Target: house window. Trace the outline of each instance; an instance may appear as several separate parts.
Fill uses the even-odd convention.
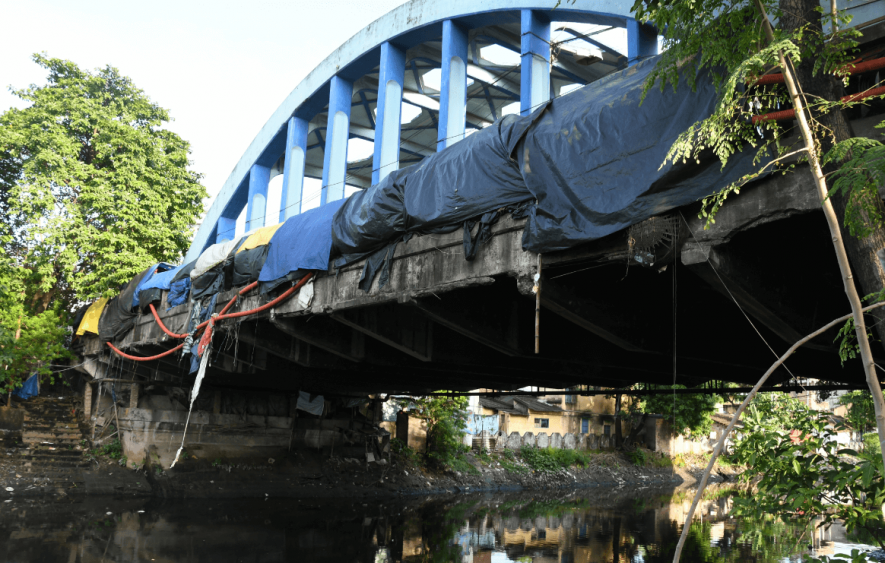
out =
[[[565,395],[565,403],[568,404],[576,404],[577,402],[577,395]]]
[[[610,437],[611,435],[611,426],[607,424],[605,424],[603,429],[604,431],[604,436],[606,437]]]
[[[535,427],[538,428],[549,428],[549,419],[547,418],[536,418],[534,419]]]
[[[583,418],[581,422],[581,433],[586,435],[589,431],[589,419],[585,418]]]

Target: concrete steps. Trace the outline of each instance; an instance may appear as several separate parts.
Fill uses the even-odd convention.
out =
[[[50,397],[36,397],[22,404],[25,411],[22,433],[22,441],[27,449],[19,454],[23,469],[29,473],[38,473],[46,475],[55,471],[62,471],[63,476],[59,476],[59,482],[71,480],[68,471],[90,466],[89,460],[84,457],[81,442],[84,438],[74,414],[74,409],[70,399],[62,399]]]

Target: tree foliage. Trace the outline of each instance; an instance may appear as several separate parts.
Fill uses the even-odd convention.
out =
[[[189,245],[190,231],[202,211],[202,200],[206,195],[198,174],[188,170],[189,143],[162,126],[170,120],[168,112],[155,103],[113,66],[89,72],[68,61],[35,54],[34,61],[48,72],[46,84],[12,91],[29,105],[23,109],[10,109],[0,116],[0,337],[0,386],[11,389],[33,373],[49,374],[54,362],[66,356],[68,312],[77,304],[103,294],[108,295],[154,262],[178,260]]]
[[[846,207],[845,222],[853,236],[868,236],[876,225],[883,225],[883,218],[879,208],[875,203],[879,195],[879,186],[885,185],[885,145],[877,140],[864,137],[856,137],[837,143],[824,156],[821,164],[842,163],[840,167],[833,172],[829,197],[839,192],[852,203]],[[885,121],[875,126],[876,129],[885,129]]]
[[[712,416],[716,411],[716,404],[722,399],[718,395],[696,394],[660,394],[637,398],[629,404],[628,411],[632,413],[657,414],[663,415],[665,420],[669,421],[674,432],[687,437],[708,435],[712,426]],[[673,386],[654,386],[658,389],[687,389],[682,384]]]
[[[832,73],[847,81],[851,61],[856,55],[859,32],[847,25],[852,18],[843,11],[823,15],[822,22],[834,24],[838,32],[825,34],[810,24],[795,30],[774,29],[774,41],[767,41],[758,7],[753,0],[702,0],[698,2],[673,2],[654,0],[636,0],[633,9],[638,19],[668,30],[664,43],[666,50],[645,86],[646,90],[656,86],[662,89],[668,85],[676,89],[681,76],[693,89],[700,69],[708,70],[721,96],[713,114],[682,133],[667,155],[667,161],[699,160],[705,153],[714,153],[724,164],[732,154],[745,150],[756,150],[757,170],[705,199],[700,214],[710,225],[729,195],[738,193],[743,185],[769,172],[787,173],[809,158],[807,150],[796,146],[789,136],[795,132],[774,121],[753,122],[753,117],[789,108],[790,101],[783,87],[778,85],[756,86],[756,79],[779,67],[779,52],[798,64],[803,60],[812,60],[815,74]],[[884,223],[875,198],[885,172],[881,142],[863,138],[834,143],[831,132],[813,118],[810,123],[815,137],[831,139],[825,146],[834,146],[821,160],[822,164],[841,163],[839,171],[835,173],[829,194],[840,193],[846,197],[845,222],[852,234],[864,237]],[[808,95],[805,100],[813,116],[867,102],[830,100]],[[781,3],[775,0],[760,0],[759,4],[775,22],[783,17]]]
[[[12,91],[15,95],[31,104],[23,109],[10,109],[0,116],[0,206],[3,213],[1,243],[14,268],[26,270],[26,307],[37,313],[48,310],[58,298],[68,307],[75,302],[111,293],[155,261],[176,261],[188,247],[191,229],[202,211],[202,200],[206,195],[198,174],[188,170],[189,143],[162,126],[170,120],[168,112],[152,101],[126,77],[111,66],[89,73],[72,62],[37,54],[33,60],[48,71],[47,84]]]
[[[50,375],[53,367],[52,362],[57,362],[70,356],[65,347],[67,332],[65,328],[66,311],[61,310],[60,304],[39,313],[30,312],[24,305],[24,288],[20,280],[13,276],[9,276],[10,268],[1,266],[9,260],[0,258],[0,389],[5,394],[21,385],[22,381],[33,374]]]
[[[848,425],[856,432],[861,433],[865,433],[876,428],[874,407],[871,393],[866,390],[857,390],[848,392],[839,397],[840,404],[847,406],[847,414],[845,418]]]
[[[410,414],[425,421],[427,428],[427,456],[429,460],[441,466],[449,466],[460,454],[462,447],[462,436],[467,424],[466,408],[468,404],[468,399],[462,396],[458,397],[437,395],[417,398],[410,401],[412,410]],[[438,393],[446,393],[445,390]]]
[[[863,456],[852,450],[841,448],[836,439],[836,429],[830,423],[828,414],[810,410],[802,402],[784,397],[773,397],[766,403],[750,406],[744,417],[745,429],[735,448],[736,459],[754,469],[744,477],[748,479],[758,476],[757,491],[750,499],[735,499],[735,510],[738,515],[759,518],[768,515],[776,515],[818,527],[827,527],[837,521],[843,521],[849,533],[863,530],[881,546],[885,547],[885,529],[882,518],[882,506],[885,501],[885,485],[883,481],[881,459]]]

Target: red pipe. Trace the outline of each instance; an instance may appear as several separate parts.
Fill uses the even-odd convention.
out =
[[[866,98],[885,94],[885,86],[877,88],[842,97],[841,101],[848,103],[858,101]]]
[[[219,314],[220,316],[224,314],[236,301],[238,297],[243,295],[252,289],[258,286],[258,282],[257,281],[248,285],[238,292],[221,311]]]
[[[752,123],[756,124],[763,121],[775,121],[787,119],[791,119],[795,117],[795,109],[789,109],[776,112],[753,116]],[[867,98],[881,95],[885,95],[885,86],[877,88],[842,97],[841,101],[845,103],[855,102]]]
[[[777,73],[779,74],[771,74],[765,75],[761,77],[751,85],[754,86],[758,86],[772,84],[783,83],[784,79],[783,74]]]
[[[195,332],[211,323],[226,319],[243,317],[258,313],[268,309],[285,300],[297,291],[313,277],[314,273],[310,272],[303,277],[296,285],[290,288],[273,300],[255,309],[228,314],[224,314],[234,303],[239,297],[257,286],[259,282],[254,282],[238,292],[214,319],[201,323],[196,327]],[[158,355],[147,357],[138,357],[125,354],[114,346],[111,342],[107,342],[108,346],[121,356],[127,359],[138,361],[150,361],[166,356],[182,348],[183,344]],[[152,302],[150,308],[155,319],[165,333],[174,338],[184,338],[188,335],[179,335],[168,330],[160,319]]]
[[[847,70],[849,75],[859,74],[885,68],[885,57],[881,58],[875,59],[856,64],[848,63],[842,68]],[[784,78],[782,73],[763,75],[757,81],[753,83],[753,86],[758,86],[770,84],[783,83]]]
[[[149,307],[157,323],[164,333],[173,338],[179,339],[186,338],[187,334],[179,334],[171,332],[164,324],[161,320],[152,302],[151,304],[150,302]]]
[[[849,64],[845,66],[849,69],[849,74],[859,74],[885,68],[885,57],[882,58],[874,59],[857,64]]]
[[[216,322],[220,320],[241,317],[261,312],[270,308],[289,297],[303,286],[309,279],[313,277],[314,273],[310,272],[303,277],[297,284],[283,293],[275,299],[261,306],[251,310],[238,312],[225,315],[220,315],[215,318]]]
[[[756,124],[762,121],[776,121],[795,118],[795,109],[789,109],[776,112],[753,116],[752,123]]]
[[[158,359],[169,355],[179,350],[183,347],[183,343],[174,348],[154,356],[146,357],[139,357],[130,355],[123,352],[114,346],[111,342],[107,342],[107,345],[120,356],[124,358],[136,361],[149,361]]]
[[[157,323],[164,332],[171,337],[181,339],[187,337],[187,334],[179,334],[171,332],[164,324],[161,320],[152,302],[149,307]],[[258,282],[253,282],[242,289],[228,302],[219,314],[222,315],[235,303],[239,296],[243,295],[258,285]],[[198,325],[194,330],[198,330],[206,326],[208,320]]]

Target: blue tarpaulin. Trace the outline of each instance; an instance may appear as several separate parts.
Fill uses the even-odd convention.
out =
[[[284,279],[291,273],[300,270],[327,270],[332,246],[332,225],[333,217],[343,204],[344,200],[339,200],[291,217],[275,232],[269,244],[267,257],[258,278],[263,290],[272,289],[273,282]]]
[[[143,281],[138,290],[142,290],[156,288],[164,290],[168,290],[174,277],[183,266],[175,266],[174,268],[163,272],[155,273],[147,282]]]
[[[23,383],[22,387],[13,391],[13,395],[25,400],[38,395],[38,375],[34,374]]]
[[[187,302],[191,285],[191,281],[190,277],[185,277],[172,283],[171,283],[167,297],[167,302],[169,309]]]
[[[136,286],[132,301],[132,307],[134,308],[139,306],[139,292],[145,289],[161,286],[151,285],[152,280],[166,273],[176,267],[167,263],[159,263],[154,265],[150,268],[145,276],[141,279],[140,283]]]
[[[652,88],[640,107],[643,85],[659,60],[656,56],[549,102],[528,116],[506,116],[469,137],[411,166],[391,173],[378,184],[350,196],[332,223],[333,251],[338,266],[370,256],[359,287],[368,290],[375,273],[384,272],[396,244],[413,234],[451,231],[462,226],[467,229],[481,216],[484,227],[495,221],[497,210],[509,210],[516,216],[528,215],[521,246],[534,253],[561,250],[597,239],[644,220],[708,196],[755,169],[753,149],[733,154],[724,168],[710,150],[698,161],[662,164],[677,136],[695,123],[711,115],[719,98],[709,77],[700,75],[694,92],[681,77],[677,90]],[[465,235],[465,250],[476,244]]]

